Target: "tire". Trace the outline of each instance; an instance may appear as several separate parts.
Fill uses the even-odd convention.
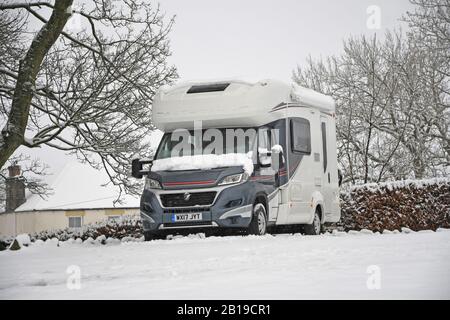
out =
[[[321,233],[322,229],[321,221],[319,212],[320,212],[317,208],[314,215],[314,219],[312,224],[304,225],[304,230],[306,235],[318,235]]]
[[[251,222],[248,228],[248,233],[254,235],[263,235],[267,233],[267,215],[265,206],[261,203],[256,203],[253,207],[252,221]]]

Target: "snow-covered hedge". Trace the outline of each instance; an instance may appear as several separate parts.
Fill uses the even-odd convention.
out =
[[[345,230],[355,230],[368,229],[373,231],[394,230],[399,230],[403,227],[409,228],[415,231],[424,230],[435,230],[440,227],[445,228],[450,228],[450,179],[445,177],[440,179],[395,181],[391,183],[369,184],[353,187],[347,192],[341,193],[342,219],[337,225]]]
[[[342,218],[340,222],[332,226],[331,229],[338,228],[345,231],[356,230],[368,230],[382,232],[388,230],[412,230],[416,231],[425,230],[435,230],[439,228],[450,228],[450,178],[413,181],[398,181],[390,183],[372,184],[351,187],[348,191],[341,193]],[[107,243],[109,239],[118,239],[124,241],[143,239],[142,225],[139,217],[133,216],[126,216],[120,221],[107,221],[84,226],[79,230],[73,230],[69,229],[46,231],[31,235],[32,242],[39,240],[43,241],[55,239],[62,241],[79,239],[88,242],[94,239],[103,239],[101,243]],[[9,246],[13,238],[0,238],[0,250],[4,250]]]
[[[44,240],[56,238],[61,241],[80,238],[84,241],[90,238],[96,239],[100,236],[105,236],[105,238],[113,238],[117,239],[128,238],[141,238],[143,235],[141,222],[139,217],[133,216],[124,216],[120,221],[106,221],[87,225],[78,230],[68,229],[45,231],[31,235],[32,240]]]

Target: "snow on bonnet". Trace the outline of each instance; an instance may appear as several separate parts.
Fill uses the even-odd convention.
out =
[[[152,171],[166,171],[189,170],[194,170],[198,169],[203,170],[222,167],[238,166],[242,166],[245,172],[249,175],[251,175],[254,169],[251,157],[251,153],[231,153],[227,154],[218,155],[214,154],[203,155],[199,155],[176,157],[154,160],[152,167]]]

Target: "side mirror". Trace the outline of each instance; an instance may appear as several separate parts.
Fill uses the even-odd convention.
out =
[[[150,171],[151,165],[150,168],[147,170],[143,170],[143,165],[146,164],[152,164],[153,160],[151,159],[147,160],[133,159],[132,162],[132,171],[131,173],[132,177],[139,179],[140,179]]]
[[[133,159],[132,162],[132,174],[131,172],[132,177],[139,179],[141,179],[143,175],[142,175],[141,171],[143,166],[139,159]]]
[[[258,148],[258,163],[260,167],[270,167],[272,162],[271,158],[272,152],[268,150],[265,148]]]
[[[338,186],[341,187],[343,179],[343,175],[340,169],[338,169]]]

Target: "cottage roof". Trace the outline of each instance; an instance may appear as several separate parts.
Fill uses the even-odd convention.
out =
[[[75,161],[71,161],[66,164],[48,183],[52,190],[52,194],[43,200],[39,195],[28,193],[26,202],[15,210],[16,212],[53,210],[90,209],[117,208],[124,208],[139,207],[139,198],[129,195],[122,196],[123,203],[114,203],[119,194],[119,189],[110,183],[107,174],[104,170],[97,170],[87,165]]]

